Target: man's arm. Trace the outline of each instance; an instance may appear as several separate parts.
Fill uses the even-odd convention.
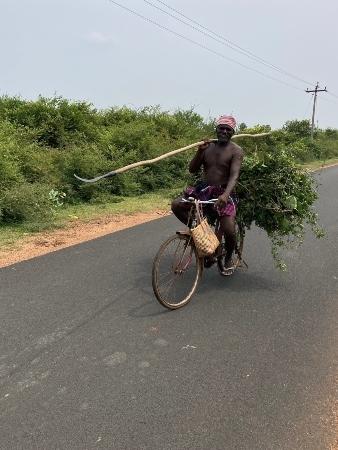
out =
[[[235,187],[236,184],[239,177],[241,165],[243,160],[244,153],[242,149],[238,148],[233,156],[231,163],[230,170],[229,178],[228,182],[224,195],[229,196]]]
[[[218,199],[215,205],[220,207],[226,204],[230,195],[234,188],[237,182],[239,176],[240,170],[244,155],[243,149],[238,148],[234,154],[231,161],[230,171],[228,183],[226,188],[224,192]]]
[[[203,163],[204,159],[204,153],[206,149],[209,145],[210,144],[207,140],[201,145],[199,146],[194,158],[191,161],[189,165],[189,172],[191,173],[197,173]]]

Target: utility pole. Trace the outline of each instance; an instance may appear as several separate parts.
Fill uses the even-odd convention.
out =
[[[309,93],[314,93],[313,109],[312,114],[311,134],[311,139],[313,140],[314,129],[315,117],[315,111],[317,99],[317,93],[320,92],[327,92],[327,88],[326,87],[323,89],[319,89],[319,84],[317,81],[317,83],[314,90],[310,90],[308,89],[304,92]]]

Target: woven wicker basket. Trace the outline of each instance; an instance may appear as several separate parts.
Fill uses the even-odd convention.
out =
[[[212,255],[218,247],[220,243],[216,235],[210,226],[206,218],[202,218],[199,205],[196,201],[196,213],[198,225],[194,228],[190,230],[197,250],[197,252],[200,257]]]

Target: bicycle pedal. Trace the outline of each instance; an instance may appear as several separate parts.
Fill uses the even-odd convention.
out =
[[[241,260],[237,267],[237,268],[242,269],[248,269],[248,264],[243,260]]]

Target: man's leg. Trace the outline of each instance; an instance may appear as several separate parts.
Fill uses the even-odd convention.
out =
[[[182,202],[181,199],[183,197],[178,197],[178,198],[172,201],[171,207],[172,211],[177,218],[183,223],[187,226],[190,211],[192,206],[191,204]]]
[[[233,263],[232,258],[236,245],[236,239],[235,216],[221,216],[220,219],[220,233],[224,234],[226,246],[225,251],[226,249],[226,254],[224,260],[224,275],[231,275],[233,272]]]

